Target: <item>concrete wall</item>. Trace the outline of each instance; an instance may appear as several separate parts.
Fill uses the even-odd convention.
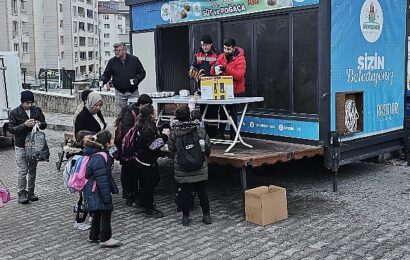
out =
[[[57,94],[48,92],[41,91],[37,91],[33,90],[35,97],[36,106],[40,107],[44,111],[70,114],[74,114],[78,105],[81,101],[81,91],[74,92],[74,95]],[[103,100],[103,105],[102,112],[105,117],[116,117],[115,107],[114,102],[114,94],[106,93],[101,93]]]

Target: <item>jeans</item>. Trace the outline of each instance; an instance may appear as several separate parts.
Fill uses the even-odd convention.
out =
[[[117,90],[115,90],[115,104],[116,112],[119,113],[120,113],[123,108],[127,106],[128,102],[128,99],[133,98],[137,99],[139,97],[139,93],[138,89],[133,92],[128,92],[122,93]]]
[[[92,222],[89,237],[90,240],[100,240],[100,242],[104,242],[110,239],[112,235],[111,224],[111,217],[112,211],[93,211],[92,214]]]
[[[34,192],[36,175],[37,161],[35,160],[28,160],[26,157],[26,153],[25,148],[23,148],[15,146],[16,162],[19,170],[18,173],[18,186],[19,192],[20,192],[27,189],[28,187],[28,191],[33,192]],[[28,186],[27,183],[27,178],[28,180]],[[27,177],[28,174],[28,179]]]

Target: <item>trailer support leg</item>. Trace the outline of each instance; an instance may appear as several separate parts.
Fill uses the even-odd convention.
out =
[[[334,170],[332,170],[333,176],[333,192],[337,192],[338,190],[338,170],[337,168]]]
[[[242,166],[241,170],[240,168],[240,173],[241,187],[242,199],[243,211],[244,217],[246,217],[245,208],[245,192],[247,189],[247,170],[245,166]]]

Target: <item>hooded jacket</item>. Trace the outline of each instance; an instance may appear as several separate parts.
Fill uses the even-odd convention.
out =
[[[245,92],[245,82],[246,64],[246,60],[244,54],[244,50],[237,46],[232,55],[232,57],[229,61],[224,53],[219,55],[215,65],[211,67],[211,75],[215,75],[215,66],[220,65],[225,67],[225,71],[221,74],[224,76],[232,76],[233,78],[234,90],[234,94],[240,94]]]
[[[85,155],[91,156],[88,162],[85,176],[88,181],[83,189],[85,206],[85,211],[113,210],[112,198],[111,193],[118,194],[118,188],[112,176],[112,165],[113,161],[106,150],[104,150],[101,144],[91,141],[87,141],[83,151]],[[103,156],[95,153],[102,152],[100,151],[106,152],[108,158],[107,163]],[[94,181],[96,183],[94,192],[93,190]]]
[[[30,109],[30,118],[28,116],[23,107],[21,105],[11,111],[9,117],[9,121],[10,121],[8,130],[10,133],[15,135],[15,146],[22,148],[26,147],[25,146],[25,140],[28,134],[32,131],[32,127],[27,127],[24,123],[29,119],[33,119],[41,122],[39,126],[40,129],[43,130],[47,127],[47,123],[45,121],[45,117],[42,111],[39,107],[32,106]]]
[[[123,64],[120,58],[114,57],[110,59],[101,78],[101,79],[105,85],[112,77],[112,82],[115,89],[122,93],[129,92],[133,92],[138,89],[138,84],[146,77],[146,72],[143,67],[139,59],[135,56],[127,53],[125,62]],[[134,85],[130,85],[130,79],[134,79]]]
[[[208,180],[208,163],[206,159],[204,162],[202,168],[197,170],[188,172],[184,171],[180,168],[178,164],[177,153],[176,140],[177,136],[182,136],[192,131],[197,131],[198,135],[201,139],[205,140],[205,153],[208,158],[211,152],[211,145],[209,137],[206,132],[204,128],[201,128],[198,120],[182,122],[182,121],[175,120],[171,122],[171,131],[168,142],[168,147],[171,157],[174,161],[174,178],[177,183],[193,183]]]

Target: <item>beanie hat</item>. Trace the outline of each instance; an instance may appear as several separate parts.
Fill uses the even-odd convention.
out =
[[[176,119],[180,121],[189,121],[190,117],[190,113],[189,108],[188,106],[181,106],[176,109],[175,114]]]
[[[207,35],[203,35],[201,39],[201,43],[202,42],[205,44],[212,44],[213,42],[212,43],[212,38],[210,36],[206,34]]]
[[[21,103],[28,102],[34,102],[34,95],[31,91],[27,90],[26,90],[22,92],[21,93]]]

